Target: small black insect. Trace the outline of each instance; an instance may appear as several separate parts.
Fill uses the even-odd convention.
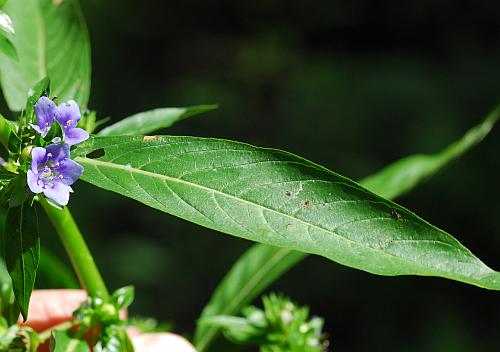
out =
[[[287,196],[292,196],[292,193],[290,191],[286,191],[285,194]]]
[[[400,218],[402,217],[395,209],[391,209],[390,213],[391,217],[395,219],[396,220],[402,219]]]

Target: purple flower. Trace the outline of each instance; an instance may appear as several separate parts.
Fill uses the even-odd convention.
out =
[[[81,118],[81,115],[77,103],[73,100],[63,103],[58,106],[51,100],[45,96],[40,98],[34,106],[37,123],[31,127],[41,134],[43,139],[47,135],[54,121],[56,119],[63,129],[64,138],[64,142],[69,145],[74,145],[84,141],[89,138],[89,134],[83,129],[76,127],[78,122]]]
[[[64,139],[64,143],[71,145],[77,144],[84,141],[89,138],[89,134],[83,129],[75,127],[81,118],[80,110],[77,104],[73,99],[67,102],[60,104],[57,108],[55,113],[55,117],[63,129]]]
[[[70,186],[80,177],[83,172],[83,167],[77,163],[70,159],[70,146],[67,144],[53,144],[46,147],[48,148],[34,147],[31,154],[32,156],[31,168],[27,173],[27,180],[29,188],[33,193],[38,194],[43,192],[46,197],[61,205],[67,205],[69,198],[69,193],[73,191]]]
[[[35,125],[32,124],[31,127],[41,134],[43,138],[47,135],[54,121],[55,117],[55,112],[57,108],[55,103],[47,97],[43,96],[37,102],[34,106],[36,116],[37,124]]]

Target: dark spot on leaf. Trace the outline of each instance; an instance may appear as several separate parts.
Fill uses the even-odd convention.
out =
[[[391,217],[395,219],[396,220],[397,220],[401,219],[401,215],[394,209],[391,209],[390,213]]]
[[[286,196],[290,196],[293,194],[289,191],[286,191],[285,194]]]
[[[85,156],[88,158],[93,159],[99,158],[105,155],[105,152],[103,148],[102,148],[95,150]]]
[[[304,207],[308,207],[310,205],[310,201],[309,200],[305,200],[305,202],[304,200],[302,204],[303,206]]]

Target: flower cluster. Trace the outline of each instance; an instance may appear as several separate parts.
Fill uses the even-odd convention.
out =
[[[32,160],[30,169],[27,173],[27,179],[28,185],[31,191],[36,194],[42,193],[48,198],[61,205],[67,205],[69,198],[69,194],[72,190],[71,185],[83,174],[83,167],[74,161],[70,159],[70,146],[84,141],[89,138],[89,134],[84,130],[76,126],[81,117],[79,108],[76,102],[71,100],[58,106],[48,97],[41,97],[37,102],[34,107],[36,118],[36,124],[30,125],[34,130],[41,134],[42,138],[46,137],[55,121],[60,124],[63,134],[63,141],[59,136],[53,139],[54,143],[49,145],[45,148],[41,147],[34,147],[31,152]]]

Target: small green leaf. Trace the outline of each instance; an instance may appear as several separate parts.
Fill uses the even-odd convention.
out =
[[[17,52],[13,44],[10,39],[9,39],[5,36],[1,34],[0,35],[0,52],[4,54],[6,58],[11,60],[18,61],[19,59]]]
[[[133,301],[135,296],[135,291],[134,286],[128,286],[117,289],[111,296],[111,303],[113,303],[118,310],[120,310],[126,308],[131,305]]]
[[[438,276],[500,291],[500,274],[487,266],[449,234],[433,226],[406,209],[366,190],[355,182],[302,158],[279,150],[260,148],[232,141],[200,138],[163,136],[149,137],[99,137],[91,139],[75,149],[76,161],[85,168],[82,180],[137,200],[149,206],[212,229],[249,240],[323,256],[344,265],[381,275],[417,275]],[[102,150],[105,155],[94,160],[84,156],[96,150]]]
[[[40,240],[37,229],[37,218],[36,209],[25,202],[19,206],[8,210],[5,228],[5,233],[6,265],[12,280],[13,288],[16,300],[24,320],[27,319],[30,297],[34,286],[40,255]]]
[[[74,338],[70,336],[68,330],[53,330],[51,335],[50,350],[52,352],[89,352],[91,351],[86,341]]]
[[[14,27],[13,27],[11,18],[3,11],[0,10],[0,30],[4,31],[5,33],[13,35],[15,32]],[[0,8],[2,5],[3,4],[0,4]]]
[[[195,115],[216,109],[218,105],[198,105],[198,106],[175,108],[160,108],[139,113],[123,119],[116,123],[105,128],[97,134],[101,136],[122,135],[130,135],[149,134],[159,129],[166,128],[179,121]]]
[[[17,338],[17,334],[20,329],[21,328],[17,325],[12,325],[3,333],[5,334],[0,335],[0,347],[4,348],[6,349],[1,349],[1,351],[10,351],[6,348]]]
[[[8,57],[0,56],[0,80],[4,96],[11,111],[19,111],[24,107],[29,89],[42,78],[49,76],[52,82],[52,93],[58,96],[60,101],[75,100],[81,108],[85,108],[87,104],[90,90],[90,47],[86,25],[77,0],[54,1],[50,0],[13,0],[6,3],[3,9],[11,18],[15,28],[16,34],[9,37],[17,51],[19,61],[14,61]]]

